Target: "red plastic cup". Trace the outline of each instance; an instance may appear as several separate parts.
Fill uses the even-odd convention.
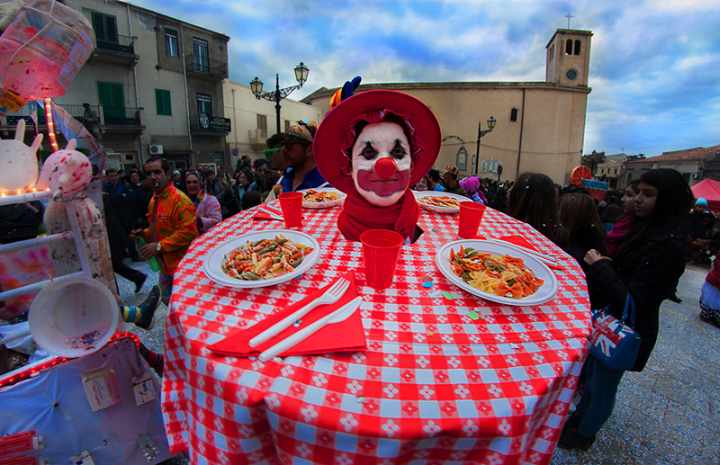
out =
[[[471,239],[476,237],[478,229],[486,208],[486,206],[480,203],[469,201],[460,203],[460,212],[458,222],[459,236],[464,239]]]
[[[279,194],[279,200],[285,223],[286,228],[302,227],[303,223],[302,219],[302,206],[303,194],[300,192],[283,192]]]
[[[369,229],[360,234],[360,240],[362,244],[366,280],[367,285],[377,290],[381,290],[389,287],[393,280],[398,256],[401,247],[404,241],[403,236],[397,232],[389,230],[379,229]]]

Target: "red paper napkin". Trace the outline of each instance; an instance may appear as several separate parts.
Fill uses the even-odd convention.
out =
[[[514,235],[509,235],[507,236],[499,237],[499,239],[516,245],[522,247],[538,252],[537,248],[530,242],[522,236]]]
[[[254,215],[253,220],[277,220],[279,221],[282,220],[271,216],[268,212],[272,213],[281,217],[282,219],[282,212],[270,207],[264,203],[263,205],[259,206],[256,214]]]
[[[302,300],[278,312],[268,316],[251,327],[234,331],[221,341],[209,346],[210,350],[221,355],[238,356],[250,356],[261,352],[322,317],[338,309],[353,299],[358,296],[354,273],[349,272],[342,277],[350,280],[350,285],[344,296],[335,304],[316,307],[309,314],[302,318],[300,326],[291,326],[269,340],[255,348],[250,348],[248,344],[250,339],[312,300],[323,294],[335,281],[320,289],[315,290]],[[359,308],[350,317],[342,322],[325,326],[309,337],[283,353],[282,356],[316,354],[345,351],[357,351],[366,349],[366,341]]]
[[[254,215],[253,220],[257,221],[258,220],[270,220],[281,221],[277,218],[275,218],[271,216],[266,212],[262,210],[260,210]]]

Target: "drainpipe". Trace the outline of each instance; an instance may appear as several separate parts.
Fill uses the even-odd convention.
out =
[[[180,36],[179,40],[182,48],[180,53],[181,57],[182,68],[185,99],[187,126],[187,132],[189,147],[191,153],[191,157],[190,161],[191,165],[194,164],[193,155],[193,144],[191,132],[191,125],[189,97],[188,82],[186,68],[184,42],[183,25],[180,23],[179,32]]]
[[[140,105],[138,83],[136,66],[136,62],[132,67],[133,77],[133,83],[135,94],[135,99],[136,111],[140,112]],[[142,167],[144,162],[144,156],[142,148],[142,135],[137,138],[138,156],[138,162],[140,167]],[[131,17],[131,13],[130,4],[126,4],[127,12],[128,33],[131,38],[133,38],[133,33]],[[139,122],[142,123],[142,120]]]
[[[526,89],[523,87],[522,91],[521,122],[519,140],[517,157],[516,162],[516,180],[520,173],[519,173],[521,158],[523,138],[524,124],[525,107],[526,101]]]
[[[233,120],[237,121],[236,99],[236,90],[237,89],[233,88],[231,89],[233,101],[232,103],[233,113]],[[238,145],[239,147],[238,136],[238,130],[236,125],[236,129],[234,132],[234,138],[235,148],[239,150]]]

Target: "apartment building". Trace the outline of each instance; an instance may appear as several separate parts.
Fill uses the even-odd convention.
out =
[[[225,136],[230,130],[230,122],[223,114],[224,105],[222,83],[228,75],[228,36],[143,8],[116,0],[66,0],[65,4],[82,12],[90,20],[96,35],[97,47],[70,87],[56,101],[80,121],[97,118],[97,127],[101,142],[109,155],[108,166],[125,167],[138,166],[152,154],[162,154],[176,167],[184,168],[191,164],[212,163],[220,167],[230,162],[226,155]],[[27,108],[22,113],[7,116],[7,126],[15,124],[20,116],[31,122]],[[41,114],[40,129],[44,131],[44,119]]]

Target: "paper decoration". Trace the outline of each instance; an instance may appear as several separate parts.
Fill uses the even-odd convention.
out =
[[[467,313],[467,316],[472,320],[477,320],[481,317],[480,316],[477,312],[473,311],[471,311]]]
[[[82,380],[87,399],[93,412],[95,412],[115,405],[120,401],[117,378],[114,370],[110,369],[101,369],[86,373],[82,376]]]
[[[27,146],[24,142],[25,126],[25,121],[21,119],[17,124],[14,139],[6,139],[0,140],[0,192],[8,192],[12,194],[20,194],[22,190],[26,190],[33,187],[37,178],[38,168],[36,153],[43,139],[42,133],[36,136],[31,146]]]
[[[148,371],[143,376],[133,379],[133,390],[135,401],[137,406],[141,406],[156,399],[157,395],[154,380],[152,376]]]
[[[95,39],[93,30],[87,18],[80,12],[57,1],[37,0],[29,0],[18,9],[0,37],[0,87],[13,92],[25,99],[31,99],[61,96],[89,57],[95,47]]]
[[[68,143],[65,149],[57,151],[50,155],[43,165],[41,171],[38,181],[38,186],[42,189],[49,188],[53,193],[53,197],[65,196],[75,194],[84,191],[92,180],[92,168],[90,163],[86,156],[80,152],[76,150],[76,141],[72,138]]]
[[[443,291],[442,294],[442,296],[446,299],[451,300],[455,300],[461,297],[460,296],[460,295],[452,293],[447,291]]]

